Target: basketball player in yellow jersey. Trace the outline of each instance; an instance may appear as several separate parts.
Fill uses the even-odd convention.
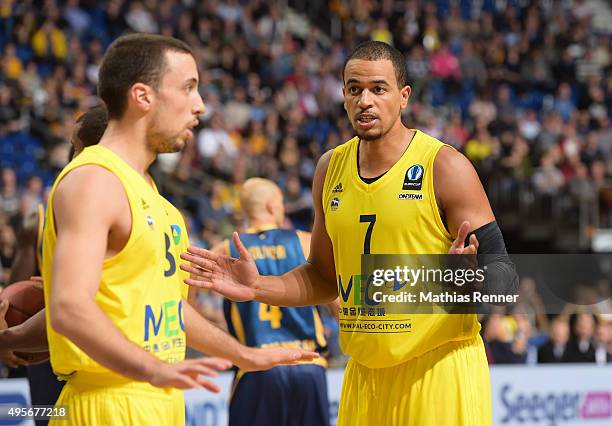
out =
[[[9,282],[15,282],[28,279],[41,274],[42,266],[42,234],[44,223],[44,206],[39,204],[36,210],[27,215],[18,235],[18,244],[14,263],[10,275]],[[24,352],[47,351],[47,343],[44,309],[23,323],[6,330],[0,330],[0,348],[10,348]],[[107,124],[107,116],[106,109],[102,104],[93,107],[78,117],[72,132],[70,160],[87,146],[97,144],[102,136]],[[32,405],[53,405],[57,400],[65,382],[59,381],[53,372],[49,360],[41,363],[27,366],[27,374]],[[36,426],[46,425],[49,421],[42,419],[36,420]],[[2,309],[0,305],[0,324],[3,318]],[[15,357],[12,352],[8,352],[9,356]]]
[[[110,46],[102,62],[99,75],[99,95],[107,106],[109,123],[99,145],[87,148],[61,172],[50,193],[43,239],[43,280],[45,291],[47,330],[52,367],[67,382],[57,403],[68,408],[68,424],[83,425],[184,424],[184,406],[181,388],[203,387],[218,392],[218,386],[202,377],[229,366],[227,361],[212,358],[183,361],[186,343],[201,350],[223,345],[216,353],[233,358],[248,369],[269,368],[277,364],[313,359],[317,354],[295,349],[246,351],[236,342],[201,318],[182,298],[181,274],[177,262],[180,235],[174,227],[176,215],[168,210],[171,205],[160,196],[146,171],[158,153],[179,151],[192,136],[191,130],[205,107],[197,90],[198,74],[192,50],[180,40],[153,35],[133,34],[118,39]]]
[[[313,182],[315,214],[309,263],[279,277],[259,277],[251,257],[241,244],[236,233],[233,237],[241,258],[236,260],[194,247],[183,257],[192,263],[182,266],[193,275],[186,283],[215,290],[235,300],[257,300],[265,303],[288,306],[325,303],[340,294],[341,312],[341,346],[351,358],[345,373],[338,420],[338,425],[433,426],[441,425],[484,426],[492,423],[489,374],[483,344],[479,335],[480,325],[474,315],[403,315],[386,316],[384,311],[357,309],[354,297],[361,272],[360,259],[361,254],[444,253],[496,253],[488,267],[485,286],[498,286],[486,290],[499,293],[514,291],[517,278],[486,196],[473,167],[460,153],[418,130],[407,128],[402,124],[400,114],[407,105],[411,90],[403,54],[382,42],[367,42],[358,46],[349,56],[344,68],[344,105],[357,136],[320,158]],[[411,332],[402,332],[406,323],[412,324]],[[470,228],[474,230],[465,244]]]

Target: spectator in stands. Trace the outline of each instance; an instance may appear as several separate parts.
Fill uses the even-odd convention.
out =
[[[603,161],[605,157],[600,146],[600,141],[598,138],[598,134],[594,131],[590,131],[586,136],[584,145],[581,151],[581,159],[584,164],[589,168],[594,161]],[[610,145],[612,144],[609,140],[606,145]]]
[[[16,132],[19,128],[18,117],[18,103],[12,93],[13,89],[7,85],[0,82],[0,136],[4,135],[4,134]]]
[[[528,142],[532,143],[536,140],[540,133],[541,129],[541,125],[537,118],[536,110],[529,109],[521,119],[519,122],[519,130],[521,134]]]
[[[0,212],[5,214],[12,219],[16,217],[19,211],[20,200],[20,196],[17,185],[17,179],[14,170],[10,168],[5,168],[1,170],[0,193]]]
[[[412,48],[407,58],[407,66],[409,75],[413,76],[414,82],[412,87],[414,96],[418,96],[422,93],[424,86],[427,82],[430,71],[430,64],[427,60],[424,50],[422,46],[417,45]],[[469,65],[474,65],[470,63]]]
[[[28,198],[31,204],[36,205],[43,202],[43,192],[44,188],[42,179],[38,175],[33,175],[28,177],[26,181],[25,188],[21,195],[22,198]]]
[[[244,129],[249,121],[250,117],[250,107],[247,101],[247,93],[244,87],[238,86],[234,92],[232,99],[225,103],[223,113],[227,130],[232,131],[236,129]]]
[[[472,40],[468,39],[463,44],[463,50],[459,59],[461,67],[461,74],[465,80],[477,85],[481,86],[485,84],[487,79],[487,69],[481,56],[475,51],[475,44]]]
[[[84,10],[79,6],[79,0],[67,0],[63,13],[63,17],[69,24],[72,29],[80,36],[85,35],[87,31],[91,24],[91,16]]]
[[[522,364],[526,362],[527,358],[527,343],[530,333],[529,329],[523,321],[518,324],[512,317],[504,316],[499,313],[492,313],[485,322],[484,333],[484,338],[488,359],[490,364]]]
[[[476,133],[468,141],[465,147],[465,154],[474,164],[479,173],[487,173],[492,169],[494,159],[498,157],[500,151],[499,140],[491,135],[487,128],[483,126],[477,129]]]
[[[565,356],[567,345],[569,338],[569,326],[566,319],[563,317],[559,316],[551,324],[550,336],[549,340],[542,345],[538,350],[538,363],[556,363],[565,362]]]
[[[590,178],[587,165],[579,161],[576,166],[574,176],[570,179],[568,188],[570,195],[576,199],[579,203],[594,204],[597,196],[597,189],[592,179]]]
[[[233,158],[237,153],[237,149],[232,141],[228,132],[224,129],[222,117],[220,113],[216,113],[211,118],[208,124],[200,133],[198,140],[198,146],[200,155],[206,159],[210,159],[214,157],[218,151],[223,150],[228,156]]]
[[[2,71],[7,78],[13,80],[17,80],[21,74],[23,70],[23,64],[20,58],[16,54],[16,50],[14,44],[8,44],[5,49],[5,53],[2,65],[3,67]]]
[[[158,26],[155,19],[148,10],[144,7],[142,3],[138,1],[133,1],[129,7],[129,10],[125,17],[126,22],[130,28],[137,32],[155,33],[158,32]]]
[[[430,66],[431,66],[431,71],[434,76],[448,82],[457,83],[461,78],[461,69],[459,61],[455,55],[450,50],[448,45],[445,41],[439,49],[432,54]]]
[[[68,52],[68,48],[66,40],[65,33],[58,27],[54,21],[50,19],[46,19],[38,30],[34,34],[32,38],[32,48],[37,56],[40,60],[54,64],[66,59]]]
[[[542,195],[554,196],[559,192],[565,183],[563,175],[559,169],[556,166],[558,155],[558,149],[552,149],[545,153],[541,160],[540,167],[535,170],[533,177],[533,182],[538,193]]]
[[[593,314],[581,314],[576,315],[574,318],[573,334],[567,345],[564,358],[564,362],[572,362],[581,363],[595,362],[595,348],[593,343],[593,339],[595,330],[595,320]]]
[[[571,98],[571,88],[568,83],[563,83],[559,86],[557,95],[554,102],[554,110],[559,113],[564,122],[568,122],[570,119],[574,111],[574,104]]]

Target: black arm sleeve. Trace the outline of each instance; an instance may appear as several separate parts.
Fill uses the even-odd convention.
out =
[[[479,228],[468,234],[465,244],[468,245],[470,237],[473,233],[477,237],[479,244],[477,259],[480,267],[487,265],[484,284],[482,290],[482,294],[499,295],[512,295],[517,294],[519,281],[515,266],[508,256],[501,231],[496,221],[493,221]]]

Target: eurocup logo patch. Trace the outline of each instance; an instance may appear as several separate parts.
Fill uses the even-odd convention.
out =
[[[422,181],[424,173],[424,167],[419,164],[415,164],[409,168],[406,172],[404,180],[402,190],[421,190],[422,186]]]

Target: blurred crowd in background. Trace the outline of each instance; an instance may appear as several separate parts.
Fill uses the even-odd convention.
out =
[[[413,93],[403,118],[406,125],[420,129],[461,150],[475,165],[505,234],[509,251],[522,250],[538,230],[524,227],[541,223],[547,249],[560,248],[550,243],[566,234],[574,250],[588,250],[591,237],[597,228],[612,228],[612,79],[610,30],[592,25],[595,16],[611,9],[594,1],[337,0],[317,3],[317,17],[334,26],[333,32],[308,15],[295,12],[307,2],[248,0],[207,1],[183,0],[69,0],[25,1],[1,0],[0,7],[0,282],[4,285],[16,251],[16,235],[25,215],[43,201],[55,176],[68,161],[69,141],[76,116],[100,102],[96,96],[97,73],[105,49],[115,37],[130,31],[159,33],[183,39],[193,47],[200,69],[200,90],[207,105],[194,141],[181,153],[162,155],[151,170],[162,192],[184,212],[193,243],[209,248],[245,224],[237,199],[239,186],[249,176],[263,176],[278,182],[284,192],[289,224],[308,231],[312,218],[311,181],[319,155],[354,136],[343,108],[341,70],[348,53],[358,42],[374,39],[392,44],[405,54]],[[600,360],[603,346],[610,360],[610,321],[588,314],[552,319],[529,311],[529,316],[494,313],[483,322],[491,362],[531,362],[538,358],[530,348],[545,344],[550,334],[556,360],[560,342]],[[203,294],[202,307],[212,318],[220,316],[220,299]],[[328,316],[329,335],[337,335],[337,327]]]
[[[572,302],[559,310],[550,308],[550,300],[546,301],[538,291],[544,287],[542,281],[538,284],[532,276],[523,275],[520,282],[517,303],[510,307],[493,306],[489,315],[481,315],[482,335],[490,364],[583,363],[594,363],[603,364],[612,362],[612,300],[610,296],[610,279],[600,278],[591,286],[577,284],[572,287],[574,294]],[[550,282],[551,287],[558,283]],[[560,311],[554,315],[550,313]]]

